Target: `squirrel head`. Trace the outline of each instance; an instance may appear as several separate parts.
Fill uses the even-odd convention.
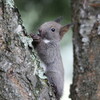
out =
[[[57,20],[53,21],[46,22],[40,26],[39,31],[38,29],[39,33],[38,35],[42,37],[44,39],[53,40],[57,40],[58,42],[69,29],[73,24],[68,24],[64,26],[63,26],[59,23],[60,21],[60,19],[55,19]]]

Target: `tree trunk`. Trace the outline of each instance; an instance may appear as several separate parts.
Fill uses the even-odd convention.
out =
[[[71,96],[72,100],[100,100],[100,4],[99,0],[72,0],[72,7],[73,11],[72,13],[74,22],[76,21],[79,23],[74,27],[73,31],[74,31],[73,35],[74,51],[74,68],[73,79],[73,83],[71,86],[71,93],[70,98]]]
[[[28,37],[27,37],[26,33],[27,34],[23,25],[22,26],[22,21],[20,17],[20,15],[17,8],[14,5],[14,4],[13,0],[0,0],[0,100],[45,100],[43,99],[48,100],[55,98],[53,94],[52,89],[48,85],[46,79],[43,77],[42,76],[43,70],[39,66],[39,62],[33,50],[32,50],[27,47],[31,46],[32,39]]]

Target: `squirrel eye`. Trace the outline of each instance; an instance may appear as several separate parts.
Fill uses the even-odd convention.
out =
[[[55,28],[51,28],[51,31],[54,32],[55,32]]]

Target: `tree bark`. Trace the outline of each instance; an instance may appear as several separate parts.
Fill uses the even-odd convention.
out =
[[[76,24],[73,30],[73,36],[74,54],[74,66],[73,79],[73,83],[71,86],[71,94],[70,96],[72,100],[100,100],[100,5],[98,5],[98,3],[100,4],[99,0],[72,0],[72,14],[73,20],[74,22],[78,22],[77,26]]]
[[[28,48],[32,46],[31,45],[32,39],[27,36],[27,32],[25,30],[24,26],[22,25],[22,21],[19,13],[17,8],[15,6],[13,0],[0,0],[0,100],[51,100],[55,99],[55,96],[54,96],[51,88],[44,77],[45,76],[42,76],[43,71],[39,65],[39,60],[38,60],[34,51]]]

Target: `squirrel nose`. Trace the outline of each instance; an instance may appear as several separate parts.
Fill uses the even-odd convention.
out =
[[[38,29],[38,30],[41,35],[42,30],[40,29]]]
[[[38,35],[42,37],[44,37],[45,34],[43,30],[42,29],[38,29],[39,34]]]

